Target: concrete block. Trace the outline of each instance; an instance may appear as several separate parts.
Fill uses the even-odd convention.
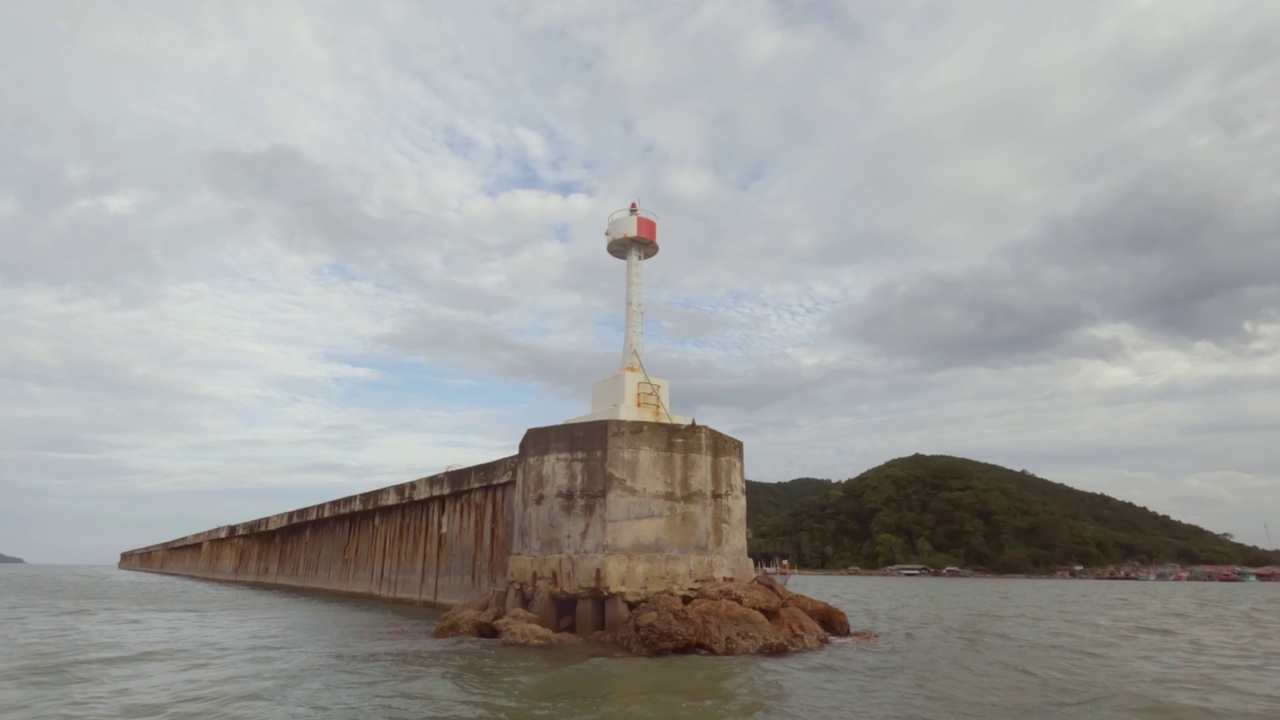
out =
[[[554,632],[559,632],[559,627],[556,603],[545,583],[540,583],[535,589],[533,597],[529,604],[528,610],[536,616],[540,625]]]
[[[603,600],[604,620],[604,631],[613,634],[619,632],[628,621],[630,616],[630,611],[629,607],[621,595],[611,595]]]
[[[522,592],[514,585],[510,585],[507,590],[504,606],[504,613],[509,612],[516,608],[525,609],[525,601]]]
[[[706,579],[749,579],[752,565],[747,554],[742,446],[739,441],[705,426],[607,420],[530,429],[521,442],[509,580],[528,584],[536,577],[555,577],[558,590],[571,595],[639,593],[684,589]]]
[[[581,636],[587,636],[605,628],[604,613],[604,599],[596,597],[579,597],[576,602],[575,623],[575,632]]]

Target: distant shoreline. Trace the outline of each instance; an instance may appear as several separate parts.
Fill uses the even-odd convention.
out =
[[[1005,575],[997,574],[971,574],[958,576],[938,575],[931,575],[911,576],[892,573],[869,572],[863,573],[852,573],[837,571],[806,571],[792,571],[789,575],[844,577],[881,578],[898,579],[942,578],[947,579],[1028,579],[1032,580],[1043,579],[1061,580],[1066,579],[1103,579],[1101,578],[1069,577],[1062,577],[1054,575],[1038,575],[1016,574]]]
[[[1260,572],[1255,580],[1245,581],[1237,579],[1220,579],[1216,577],[1179,578],[1165,577],[1118,576],[1094,574],[1065,575],[1059,574],[1004,574],[971,572],[959,575],[946,575],[933,573],[920,575],[905,575],[893,572],[871,571],[858,572],[814,570],[791,570],[787,575],[910,579],[930,578],[949,579],[1013,579],[1036,580],[1074,580],[1097,581],[1148,582],[1280,582],[1280,576],[1272,574],[1264,577]]]

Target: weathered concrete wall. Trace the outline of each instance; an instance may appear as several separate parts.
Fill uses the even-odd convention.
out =
[[[745,486],[741,442],[707,427],[624,421],[600,421],[530,429],[521,443],[510,580],[527,587],[544,578],[561,595],[641,594],[660,589],[692,586],[703,579],[750,578],[752,569],[746,546]]]
[[[392,599],[449,606],[506,583],[518,458],[511,457],[236,525],[225,526],[168,542],[121,553],[120,568],[215,579],[320,589]]]
[[[417,602],[451,605],[512,584],[530,590],[542,579],[558,597],[642,594],[653,590],[687,588],[705,579],[750,578],[752,566],[746,552],[745,491],[741,442],[708,428],[673,424],[607,420],[530,429],[516,456],[122,553],[120,568],[207,578],[329,590]]]

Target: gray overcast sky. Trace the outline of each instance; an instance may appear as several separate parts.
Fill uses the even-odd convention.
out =
[[[11,1],[0,4],[0,551],[41,562],[113,562],[121,550],[513,453],[523,430],[585,413],[591,382],[614,371],[620,346],[623,267],[603,251],[604,218],[637,197],[660,215],[663,251],[647,268],[647,365],[673,383],[673,409],[744,440],[750,478],[845,477],[910,452],[951,453],[1025,469],[1265,544],[1264,521],[1280,540],[1280,54],[1274,40],[1280,5],[1272,2],[767,2],[142,2]]]

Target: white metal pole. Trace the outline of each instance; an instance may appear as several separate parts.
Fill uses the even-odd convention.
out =
[[[642,251],[639,243],[631,240],[628,244],[626,263],[627,270],[625,328],[623,353],[621,366],[623,370],[633,369],[639,364],[642,352],[643,317],[642,262]]]

